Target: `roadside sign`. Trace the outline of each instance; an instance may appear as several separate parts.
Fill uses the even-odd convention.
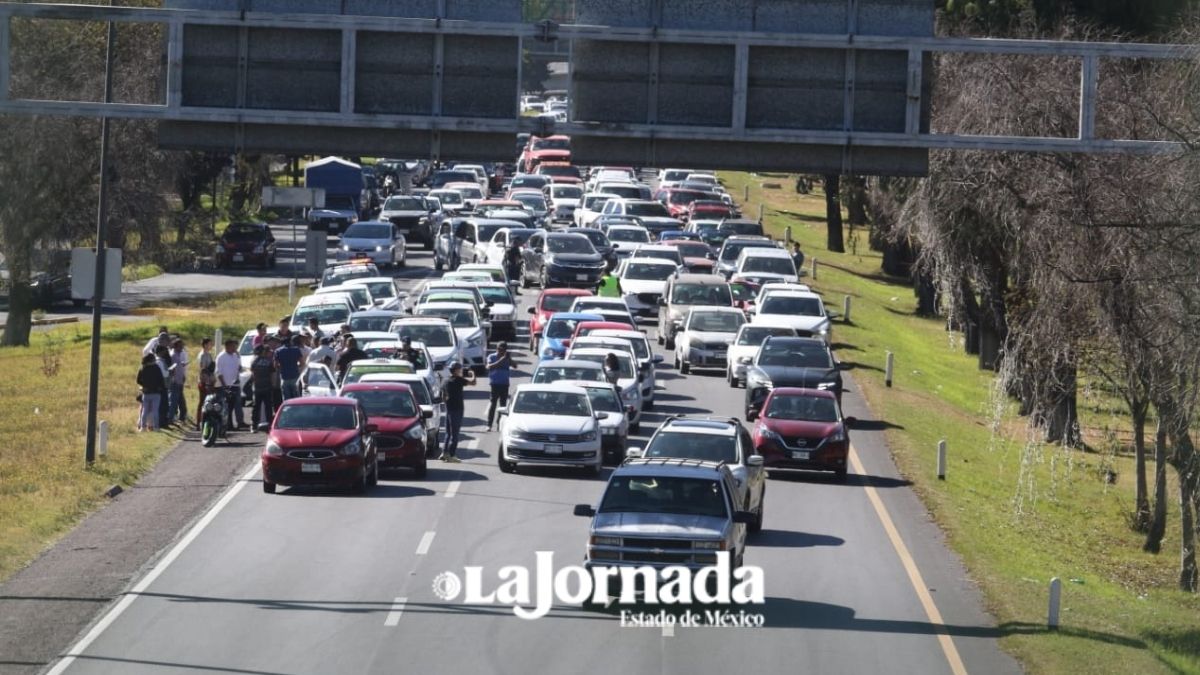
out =
[[[96,268],[96,253],[94,248],[72,248],[70,273],[71,277],[71,298],[81,300],[88,300],[94,298],[94,287]],[[122,272],[122,249],[105,248],[105,275],[103,296],[106,301],[118,298],[121,292]]]
[[[324,208],[325,202],[325,190],[321,188],[275,187],[264,187],[262,194],[262,206],[268,207],[315,208]]]

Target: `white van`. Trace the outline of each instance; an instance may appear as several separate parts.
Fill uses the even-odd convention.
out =
[[[733,275],[742,279],[753,279],[759,283],[776,282],[788,282],[795,283],[800,279],[793,260],[788,251],[777,248],[755,247],[743,249],[738,258],[735,270]]]

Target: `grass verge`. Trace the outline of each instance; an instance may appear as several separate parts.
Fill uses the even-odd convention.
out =
[[[1001,645],[1033,673],[1200,673],[1200,597],[1177,591],[1179,520],[1174,470],[1168,470],[1172,507],[1164,554],[1155,557],[1141,551],[1142,536],[1129,529],[1126,518],[1133,505],[1133,459],[1124,454],[1086,452],[1043,446],[1027,436],[1023,420],[1015,419],[1010,405],[991,399],[992,377],[963,352],[961,336],[946,332],[944,321],[915,317],[913,293],[909,284],[881,276],[879,254],[868,250],[866,232],[848,233],[846,255],[825,251],[824,195],[796,195],[793,176],[728,173],[721,175],[729,192],[739,197],[751,187],[744,212],[753,218],[763,203],[768,230],[778,238],[788,225],[810,259],[819,258],[818,277],[812,284],[838,312],[846,295],[852,298],[852,324],[835,323],[834,340],[876,415],[891,425],[886,434],[895,462],[917,491],[980,586],[1002,632]],[[1114,424],[1102,393],[1083,391],[1080,406],[1084,426],[1093,429]],[[1048,581],[1054,576],[1064,580],[1062,629],[1054,634],[1044,630]],[[939,439],[947,439],[950,460],[947,481],[935,480],[935,446]],[[886,389],[882,371],[887,350],[896,354],[895,385]],[[1006,410],[998,425],[993,425],[997,404]],[[1109,468],[1117,472],[1115,485],[1104,480]]]
[[[135,433],[137,410],[135,380],[142,348],[162,322],[185,338],[190,354],[194,355],[203,336],[211,336],[219,326],[226,336],[240,336],[259,321],[271,321],[290,313],[286,288],[237,292],[186,305],[211,309],[211,317],[183,320],[153,318],[141,323],[105,322],[101,335],[99,419],[110,422],[109,454],[87,470],[83,462],[91,330],[85,324],[74,324],[33,335],[29,347],[0,349],[0,367],[7,375],[0,379],[0,505],[0,582],[9,577],[104,501],[102,494],[110,485],[132,486],[178,439],[178,433]],[[196,374],[193,366],[187,392],[189,406],[196,406]]]
[[[122,270],[122,280],[125,282],[137,281],[158,276],[165,272],[158,264],[150,264],[136,264],[124,266]]]

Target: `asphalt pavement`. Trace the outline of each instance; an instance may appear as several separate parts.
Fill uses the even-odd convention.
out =
[[[553,551],[557,568],[582,561],[588,522],[571,514],[573,505],[597,501],[605,481],[563,469],[524,468],[517,474],[502,474],[496,464],[497,433],[485,431],[486,386],[483,380],[470,391],[460,465],[432,463],[426,479],[387,475],[365,497],[295,488],[264,495],[253,467],[116,602],[99,612],[97,621],[53,668],[54,673],[155,673],[171,670],[247,673],[727,673],[1011,673],[1020,667],[996,646],[999,634],[961,566],[891,460],[882,436],[886,420],[875,420],[849,377],[845,412],[862,420],[851,436],[860,465],[845,485],[825,476],[772,476],[767,484],[763,532],[751,536],[744,562],[764,568],[767,603],[744,609],[764,615],[763,627],[622,627],[618,611],[558,604],[539,620],[518,619],[507,606],[483,606],[440,600],[432,586],[439,573],[482,565],[491,588],[502,565],[534,566],[536,551]],[[642,444],[664,417],[672,414],[742,416],[743,389],[731,389],[718,371],[679,375],[666,364],[660,369],[656,411],[647,413],[634,445]],[[429,254],[412,248],[405,278],[431,275]],[[520,367],[513,386],[527,378],[533,365],[520,337],[512,343]],[[536,288],[523,292],[518,318],[537,296]]]

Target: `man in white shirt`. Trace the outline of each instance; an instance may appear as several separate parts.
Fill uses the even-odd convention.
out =
[[[242,409],[241,390],[239,380],[241,368],[240,357],[237,352],[238,341],[234,340],[226,340],[224,344],[224,351],[216,357],[216,365],[217,385],[226,389],[226,402],[232,409],[236,428],[245,428],[244,414]]]
[[[177,339],[172,343],[171,352],[171,361],[173,365],[171,380],[169,381],[168,398],[168,424],[173,424],[177,418],[180,423],[185,423],[189,417],[186,403],[185,390],[189,361],[183,340]]]
[[[332,367],[337,355],[330,345],[332,341],[330,337],[327,336],[320,339],[320,346],[312,351],[307,358],[307,363],[312,364],[319,363],[323,363],[327,366]]]
[[[143,356],[147,355],[154,354],[159,346],[170,349],[170,337],[166,326],[161,326],[158,334],[149,341],[143,349]]]

